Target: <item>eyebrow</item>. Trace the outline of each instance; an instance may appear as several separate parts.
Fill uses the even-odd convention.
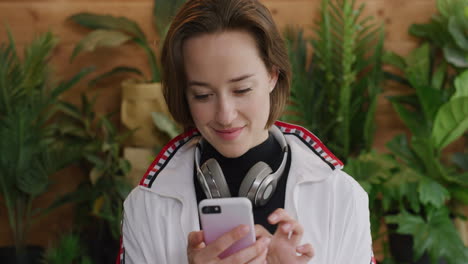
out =
[[[229,80],[228,82],[230,83],[234,83],[237,82],[242,81],[249,78],[253,76],[255,74],[246,74]],[[190,81],[189,83],[188,81],[188,86],[203,86],[210,87],[211,85],[205,82],[195,81]]]

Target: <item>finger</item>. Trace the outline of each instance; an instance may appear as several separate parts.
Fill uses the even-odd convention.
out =
[[[265,264],[266,262],[268,251],[268,249],[265,249],[262,254],[256,257],[252,260],[249,262],[247,263],[252,264]]]
[[[297,254],[298,253],[302,255],[298,257],[301,261],[309,262],[308,261],[313,258],[314,254],[314,251],[312,245],[308,243],[297,247],[296,250]]]
[[[257,224],[255,226],[255,232],[257,240],[262,237],[272,237],[272,234],[266,229],[261,225]]]
[[[294,245],[295,245],[299,244],[302,238],[304,231],[302,225],[300,225],[297,221],[293,220],[292,221],[280,222],[279,226],[278,227],[282,232],[285,238],[287,236],[288,239],[291,240]]]
[[[212,243],[207,246],[207,249],[210,249],[205,251],[207,255],[208,259],[215,258],[237,241],[249,233],[249,227],[245,225],[239,225],[239,226],[222,235]]]
[[[277,208],[268,218],[268,222],[273,225],[280,223],[278,222],[286,221],[295,220],[282,208]]]
[[[264,237],[257,241],[252,245],[237,252],[225,258],[220,262],[224,264],[231,263],[249,263],[254,260],[259,256],[261,256],[268,247],[272,239]]]
[[[191,248],[198,248],[203,241],[204,239],[203,231],[192,231],[194,232],[190,232],[188,238],[188,247]]]

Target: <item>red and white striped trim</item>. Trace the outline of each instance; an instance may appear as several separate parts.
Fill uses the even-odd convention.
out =
[[[372,251],[371,260],[370,264],[377,264],[377,262],[374,256],[373,252]]]
[[[189,131],[178,136],[173,139],[162,149],[149,167],[142,179],[141,178],[140,185],[143,186],[148,187],[159,172],[160,170],[166,163],[175,152],[179,148],[193,137],[199,135],[198,131],[194,129]]]
[[[123,246],[123,239],[121,235],[120,240],[120,246],[119,253],[116,260],[116,264],[125,264],[125,258],[124,254],[125,250]]]
[[[283,133],[294,134],[301,137],[308,144],[315,150],[317,154],[321,156],[327,162],[337,169],[342,169],[344,165],[343,162],[338,159],[319,139],[312,133],[303,127],[279,121],[275,121],[275,125],[279,127]]]
[[[152,182],[161,169],[175,152],[179,148],[193,137],[199,135],[199,132],[195,129],[190,130],[178,136],[170,141],[160,152],[149,167],[145,174],[141,180],[139,185],[146,187],[150,186]],[[333,154],[316,136],[306,129],[300,126],[294,125],[276,120],[275,125],[278,126],[283,133],[294,134],[300,137],[315,150],[316,153],[322,157],[322,159],[335,168],[339,169],[343,168],[343,163],[337,158]]]

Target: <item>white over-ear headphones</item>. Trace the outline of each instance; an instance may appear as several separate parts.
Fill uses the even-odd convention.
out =
[[[269,130],[280,145],[282,150],[282,162],[277,170],[273,172],[269,165],[261,161],[255,164],[247,173],[241,184],[239,191],[238,196],[242,197],[246,197],[252,202],[254,206],[262,206],[266,204],[272,196],[275,191],[277,184],[283,173],[286,165],[288,154],[288,147],[284,135],[277,126],[273,125]],[[231,195],[221,168],[217,161],[213,158],[207,160],[200,166],[201,151],[204,143],[203,137],[196,146],[195,153],[195,163],[197,171],[197,178],[207,198],[214,198],[231,197]]]

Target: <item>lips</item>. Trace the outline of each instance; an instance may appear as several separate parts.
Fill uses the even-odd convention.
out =
[[[233,140],[237,138],[241,133],[244,127],[238,127],[236,128],[224,129],[220,130],[214,129],[215,132],[217,136],[224,140]]]

